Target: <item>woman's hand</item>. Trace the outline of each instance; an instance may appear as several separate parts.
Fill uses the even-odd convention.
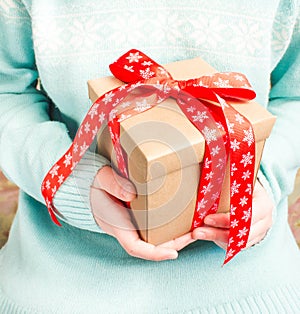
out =
[[[272,214],[274,205],[267,193],[260,183],[256,181],[253,194],[252,219],[249,237],[246,248],[248,248],[261,241],[265,236],[272,225]],[[219,213],[213,214],[207,216],[204,221],[205,225],[194,230],[192,234],[192,238],[199,240],[206,240],[213,241],[222,248],[226,250],[229,235],[230,221],[229,213]]]
[[[132,200],[136,197],[134,185],[129,181],[115,173],[111,167],[105,166],[98,173],[91,188],[91,204],[94,217],[100,228],[108,234],[116,238],[120,244],[126,251],[129,255],[148,260],[159,261],[171,259],[176,259],[178,255],[178,251],[196,240],[192,238],[191,232],[171,241],[162,244],[157,246],[147,243],[140,238],[136,228],[131,221],[130,215],[127,209],[121,201],[127,202]]]

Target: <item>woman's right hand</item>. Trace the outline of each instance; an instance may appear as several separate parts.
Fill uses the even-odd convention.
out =
[[[139,235],[132,221],[128,210],[121,201],[128,202],[133,200],[136,196],[136,192],[132,183],[128,180],[120,176],[109,166],[104,166],[97,174],[94,180],[93,186],[91,188],[91,197],[90,197],[93,214],[97,223],[103,231],[117,239],[120,244],[126,251],[129,255],[148,260],[159,261],[171,259],[176,259],[178,255],[178,251],[189,244],[195,241],[190,232],[178,238],[156,246],[140,239]]]

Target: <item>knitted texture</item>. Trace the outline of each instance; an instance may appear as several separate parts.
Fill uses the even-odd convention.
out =
[[[143,1],[131,0],[101,1],[93,0],[85,1],[12,0],[0,2],[0,164],[6,176],[21,188],[19,206],[8,242],[0,252],[0,313],[120,313],[223,313],[298,313],[300,294],[299,252],[287,223],[287,195],[291,192],[300,157],[300,124],[300,52],[299,0],[251,1],[179,1],[163,0]],[[58,209],[67,217],[60,229],[51,222],[40,191],[42,180],[50,168],[66,151],[90,105],[87,95],[87,79],[109,75],[108,65],[130,48],[137,48],[162,64],[200,56],[221,71],[238,71],[246,75],[257,93],[257,100],[278,117],[273,131],[265,146],[261,167],[261,175],[276,204],[273,226],[263,241],[251,248],[242,252],[225,267],[221,267],[225,252],[213,243],[198,241],[181,251],[177,260],[156,263],[129,257],[113,237],[100,232],[92,218],[88,204],[88,188],[97,170],[106,161],[83,163],[77,180],[68,180],[55,201]],[[43,84],[40,92],[35,87],[38,76]],[[89,219],[78,222],[86,213]],[[270,75],[272,88],[270,94]]]

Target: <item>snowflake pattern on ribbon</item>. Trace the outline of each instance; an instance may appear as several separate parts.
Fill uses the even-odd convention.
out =
[[[41,189],[51,218],[56,224],[60,225],[58,218],[62,216],[53,205],[53,199],[56,192],[77,165],[83,155],[92,143],[104,121],[108,121],[109,128],[120,171],[128,179],[128,172],[120,141],[120,122],[134,115],[149,109],[168,98],[173,96],[183,112],[205,138],[205,150],[203,163],[199,165],[201,173],[194,215],[191,230],[203,224],[203,220],[208,214],[217,212],[228,155],[230,162],[230,228],[228,245],[224,265],[246,246],[250,230],[252,210],[252,197],[255,159],[255,141],[253,129],[249,121],[226,102],[226,98],[241,100],[251,100],[256,96],[244,74],[231,72],[227,73],[219,73],[185,81],[177,81],[160,65],[141,52],[133,49],[122,56],[115,62],[110,65],[110,69],[114,76],[127,83],[106,93],[97,99],[88,112],[79,129],[71,146],[61,159],[50,169],[43,181]],[[148,88],[148,94],[142,97],[130,96],[131,91],[142,87]],[[199,100],[212,101],[221,105],[206,107],[204,103]],[[147,101],[147,96],[156,96],[156,101]]]

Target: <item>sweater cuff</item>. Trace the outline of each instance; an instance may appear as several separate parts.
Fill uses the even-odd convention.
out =
[[[87,151],[71,174],[61,186],[55,194],[53,203],[55,207],[63,216],[63,218],[59,217],[62,220],[68,224],[78,228],[100,233],[104,233],[100,228],[95,221],[90,204],[90,186],[92,185],[94,178],[97,173],[103,166],[110,165],[110,162],[104,157],[100,155]]]

